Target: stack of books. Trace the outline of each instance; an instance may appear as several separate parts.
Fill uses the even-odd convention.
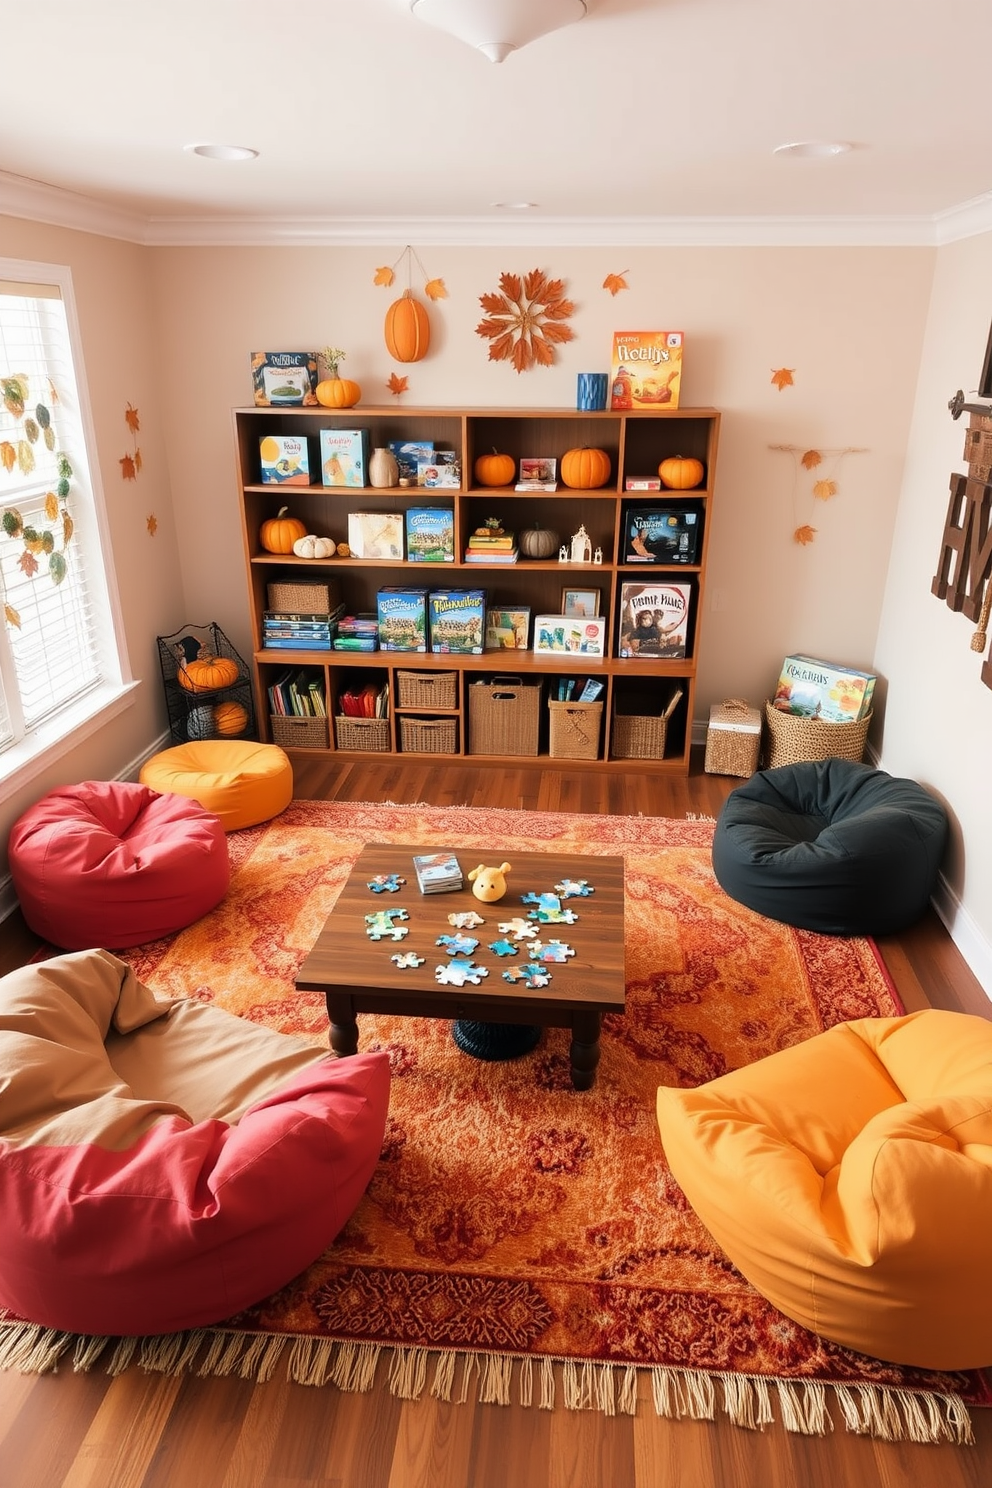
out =
[[[268,611],[263,612],[262,631],[262,642],[265,649],[331,651],[337,622],[343,613],[343,605],[328,613],[295,613]]]
[[[339,696],[340,712],[347,717],[388,718],[388,683],[379,689],[372,682],[361,688],[342,691]]]
[[[497,564],[512,564],[517,562],[518,551],[514,534],[499,528],[479,528],[469,538],[464,559],[468,563]]]
[[[415,856],[413,862],[419,888],[423,894],[443,893],[463,888],[463,878],[461,868],[455,856],[450,853],[443,852],[434,854]]]
[[[378,616],[373,613],[359,613],[342,616],[337,623],[336,632],[333,643],[333,649],[337,651],[349,651],[370,652],[378,650]]]
[[[304,670],[288,671],[278,678],[267,690],[271,714],[281,716],[308,717],[326,717],[326,702],[322,675]]]

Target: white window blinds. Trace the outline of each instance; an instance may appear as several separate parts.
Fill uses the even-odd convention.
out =
[[[99,616],[94,617],[94,590],[98,607],[101,601],[99,553],[88,555],[81,533],[92,528],[92,498],[65,306],[58,284],[26,283],[0,278],[0,576],[5,622],[0,633],[0,751],[16,743],[102,682]]]

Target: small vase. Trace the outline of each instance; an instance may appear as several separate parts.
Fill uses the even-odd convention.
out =
[[[369,462],[368,471],[370,485],[375,488],[385,488],[397,486],[399,471],[397,460],[389,450],[383,447],[374,450]]]

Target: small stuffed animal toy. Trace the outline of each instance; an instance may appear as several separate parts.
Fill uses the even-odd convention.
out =
[[[505,862],[498,867],[479,866],[468,874],[468,879],[473,885],[473,895],[482,902],[496,902],[506,894],[505,875],[509,873],[511,865]]]

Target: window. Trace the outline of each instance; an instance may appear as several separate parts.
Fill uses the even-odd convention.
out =
[[[73,354],[75,322],[68,269],[0,260],[0,578],[5,622],[0,629],[0,781],[31,759],[38,759],[121,696],[125,681],[116,605],[104,560],[103,515],[87,452],[88,416]]]

